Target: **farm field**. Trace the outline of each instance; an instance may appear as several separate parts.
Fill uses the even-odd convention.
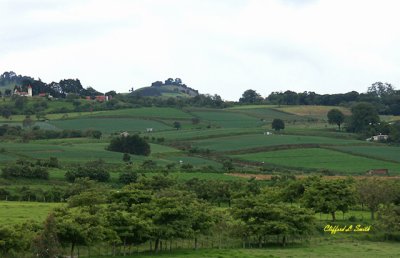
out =
[[[158,257],[167,258],[177,257],[188,258],[198,258],[202,257],[213,258],[263,258],[286,257],[305,257],[309,258],[330,257],[346,257],[350,258],[357,257],[365,257],[369,258],[382,257],[396,257],[400,256],[400,246],[398,243],[384,242],[371,242],[352,240],[354,241],[335,241],[323,240],[323,242],[306,244],[301,246],[297,245],[284,248],[273,246],[262,249],[220,249],[186,250],[179,250],[171,252],[164,252],[156,254],[149,254],[149,253],[130,256],[113,256],[119,258],[125,257],[130,258]],[[94,258],[100,258],[104,256],[98,256]]]
[[[283,119],[281,120],[288,121],[304,120],[308,119],[297,115],[284,112],[281,111],[273,108],[253,108],[251,109],[235,109],[234,112],[244,114],[262,119],[266,120],[268,122],[272,122],[273,119],[278,118]]]
[[[388,160],[398,162],[400,162],[400,147],[393,147],[387,146],[381,145],[383,146],[367,146],[369,147],[361,146],[338,146],[332,147],[335,149],[346,152],[354,154],[363,155],[370,157],[374,157],[379,158],[384,160]]]
[[[99,130],[107,134],[124,131],[133,132],[145,132],[147,128],[154,128],[154,130],[167,130],[172,128],[159,122],[152,120],[138,119],[116,118],[78,118],[71,120],[54,120],[49,123],[60,129],[66,129],[73,130],[71,129],[85,130],[92,129]]]
[[[2,143],[2,148],[4,148],[6,152],[1,154],[0,159],[7,160],[11,160],[23,157],[27,157],[37,159],[47,159],[50,157],[57,157],[60,161],[73,162],[86,162],[86,161],[102,159],[108,163],[122,163],[122,153],[108,151],[104,148],[109,144],[100,142],[98,143],[79,143],[57,144],[44,144],[42,140],[40,143]],[[152,154],[155,155],[165,153],[179,153],[179,150],[166,146],[155,144],[151,144]],[[132,155],[132,160],[141,162],[146,159],[150,159],[152,156],[148,158],[143,156],[138,156]]]
[[[101,111],[97,112],[90,116],[93,117],[125,117],[123,118],[132,117],[141,117],[152,118],[175,119],[190,119],[193,117],[188,113],[183,111],[175,108],[169,108],[165,107],[161,108],[155,107],[141,107],[143,108],[119,109],[121,110]]]
[[[325,137],[312,136],[290,135],[277,134],[269,135],[260,134],[245,135],[224,137],[213,139],[209,139],[194,141],[193,145],[200,148],[207,148],[211,150],[220,151],[227,151],[265,147],[284,145],[318,144],[323,145],[336,145],[359,144],[364,142],[355,140],[351,140],[337,139]]]
[[[274,109],[281,111],[293,114],[300,116],[308,116],[318,118],[322,118],[326,119],[327,114],[330,110],[335,108],[340,110],[340,111],[346,115],[350,115],[351,113],[349,109],[347,108],[335,106],[321,106],[306,105],[302,106],[282,106]]]
[[[21,223],[31,220],[41,223],[47,216],[49,212],[53,209],[62,205],[63,204],[57,203],[47,203],[25,202],[0,201],[0,225],[9,225]]]
[[[232,112],[224,111],[210,110],[204,111],[195,111],[191,112],[192,115],[199,118],[201,121],[205,121],[209,122],[213,126],[219,126],[225,128],[244,128],[259,127],[264,124],[260,119],[243,114]]]
[[[362,174],[371,169],[387,168],[393,174],[400,174],[400,163],[387,162],[369,158],[361,157],[343,153],[336,151],[318,148],[309,148],[307,149],[299,149],[285,150],[238,155],[234,155],[231,157],[258,162],[265,162],[265,164],[270,164],[287,167],[296,168],[314,169],[334,171],[346,174]]]

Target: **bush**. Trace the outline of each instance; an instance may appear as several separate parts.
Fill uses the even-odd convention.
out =
[[[122,184],[127,184],[136,183],[138,178],[138,174],[135,172],[128,171],[120,174],[119,178],[119,182]]]
[[[141,138],[137,135],[128,136],[130,135],[126,136],[122,136],[118,137],[112,139],[109,146],[108,145],[107,150],[138,155],[142,155],[147,156],[150,154],[151,150],[150,151],[150,146],[145,140]]]
[[[2,177],[7,178],[20,178],[39,179],[48,179],[49,177],[49,173],[45,167],[33,165],[34,164],[14,164],[9,166],[2,169]]]
[[[77,178],[87,178],[101,182],[105,182],[109,181],[110,177],[109,173],[106,169],[103,161],[99,160],[100,161],[95,161],[86,163],[85,165],[81,165],[66,172],[65,176],[66,180],[70,182],[74,182]]]

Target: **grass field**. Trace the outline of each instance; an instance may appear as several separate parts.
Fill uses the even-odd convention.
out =
[[[277,109],[271,108],[254,108],[250,109],[235,109],[234,111],[238,113],[244,114],[266,120],[267,121],[271,123],[273,119],[278,118],[279,118],[285,121],[299,120],[303,120],[306,118],[293,114],[287,113]]]
[[[92,117],[125,117],[123,118],[132,117],[138,117],[143,118],[141,117],[152,118],[160,118],[167,119],[165,118],[174,119],[190,119],[193,117],[188,113],[183,111],[175,108],[170,108],[162,107],[164,108],[152,107],[143,107],[141,108],[125,109],[106,111],[100,111],[92,115]]]
[[[280,166],[298,168],[329,170],[350,174],[361,174],[371,169],[387,168],[393,174],[400,174],[400,165],[392,162],[388,162],[362,157],[351,155],[336,151],[318,148],[310,148],[308,149],[297,149],[276,151],[255,153],[251,154],[235,155],[233,157],[251,161],[264,162],[267,164],[271,164]]]
[[[27,202],[18,202],[4,201],[0,201],[0,225],[9,225],[26,222],[26,221],[31,220],[39,222],[43,222],[46,217],[51,210],[62,205],[63,204],[57,203],[49,203]]]
[[[149,254],[149,253],[130,256],[113,256],[119,258],[125,257],[130,258],[158,257],[167,258],[177,257],[188,258],[245,258],[264,258],[287,257],[305,257],[309,258],[332,257],[346,257],[344,258],[363,257],[371,258],[380,257],[400,257],[400,246],[398,243],[384,242],[372,242],[352,240],[352,241],[347,240],[344,241],[324,240],[324,242],[289,246],[285,248],[274,246],[262,249],[215,249],[185,250],[179,250],[171,252],[164,252],[156,254]],[[104,257],[102,256],[98,256],[97,258]]]
[[[239,113],[224,111],[209,110],[207,111],[196,111],[190,112],[195,116],[199,118],[203,122],[208,122],[212,126],[216,127],[231,128],[240,128],[259,127],[264,124],[260,119],[243,114]]]
[[[369,147],[361,146],[340,146],[334,147],[335,149],[350,153],[368,156],[369,157],[374,157],[381,158],[381,159],[394,161],[400,163],[400,147],[393,147],[387,146],[381,145],[383,146],[367,146]]]
[[[56,120],[49,122],[51,124],[60,129],[75,129],[82,130],[93,129],[102,131],[104,133],[112,133],[124,131],[133,132],[145,132],[147,128],[152,128],[155,130],[164,130],[171,129],[171,127],[159,122],[152,120],[139,119],[117,118],[76,118],[78,119],[66,120]]]
[[[338,109],[343,113],[346,115],[350,115],[351,113],[349,109],[347,108],[335,106],[318,106],[309,105],[305,106],[283,106],[275,109],[285,112],[301,116],[308,116],[318,118],[323,118],[327,119],[327,113],[332,109]]]
[[[10,160],[25,157],[37,159],[47,159],[50,157],[57,157],[60,161],[73,162],[86,162],[86,161],[102,159],[108,163],[122,163],[122,153],[108,151],[104,148],[109,144],[100,142],[96,143],[95,142],[89,143],[75,143],[68,142],[65,144],[47,144],[42,141],[39,143],[2,143],[2,146],[7,152],[0,155],[0,160]],[[169,147],[156,144],[151,144],[152,155],[156,155],[162,153],[175,153],[179,154],[179,150]],[[151,159],[152,156],[148,157],[132,155],[132,161],[141,162],[146,159]]]
[[[223,137],[213,139],[209,139],[194,141],[193,145],[200,148],[207,148],[211,150],[222,151],[226,151],[264,147],[282,145],[311,144],[330,145],[335,145],[358,144],[364,142],[353,140],[336,139],[332,138],[313,136],[289,135],[274,134],[272,135],[265,135],[260,133],[258,134],[246,135]]]

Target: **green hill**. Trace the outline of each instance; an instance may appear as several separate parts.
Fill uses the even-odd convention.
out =
[[[182,80],[178,78],[175,79],[169,78],[164,83],[160,81],[153,82],[151,86],[140,88],[133,92],[141,96],[147,96],[156,97],[160,96],[165,97],[194,97],[199,95],[198,91],[191,88],[182,83]]]

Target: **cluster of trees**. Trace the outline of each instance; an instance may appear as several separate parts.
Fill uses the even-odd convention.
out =
[[[34,126],[34,122],[28,122],[27,118],[23,122],[24,129],[20,126],[12,126],[5,124],[0,126],[0,138],[5,138],[9,139],[16,138],[21,138],[25,141],[43,139],[52,139],[73,138],[77,138],[86,137],[98,139],[102,137],[102,132],[98,130],[90,129],[83,131],[82,130],[66,129],[60,131],[50,130],[44,130],[37,126]]]
[[[34,163],[27,161],[20,160],[16,162],[16,163],[8,165],[7,167],[2,168],[2,172],[1,175],[3,178],[18,178],[39,179],[46,179],[46,181],[49,177],[49,173],[47,168],[43,166],[39,163]]]
[[[33,95],[37,95],[40,93],[46,93],[54,97],[59,98],[65,98],[69,94],[76,94],[83,97],[88,96],[93,97],[97,95],[103,95],[91,87],[83,88],[83,87],[79,79],[65,79],[58,82],[45,83],[41,81],[41,79],[36,80],[33,78],[26,76],[17,75],[16,73],[11,71],[12,72],[4,72],[0,77],[0,86],[15,86],[14,89],[27,92],[28,86],[31,86]],[[11,90],[5,90],[4,95],[7,96],[11,96],[12,93]]]
[[[348,106],[358,102],[367,102],[373,105],[379,114],[383,114],[400,115],[400,90],[395,90],[393,86],[388,83],[377,82],[368,87],[367,93],[360,93],[353,91],[341,94],[326,94],[322,95],[314,92],[307,92],[298,93],[288,90],[284,92],[273,92],[265,99],[255,91],[250,89],[245,91],[239,101],[239,103],[248,104],[259,104],[263,103],[267,104],[284,105],[316,105],[335,106],[344,105]]]
[[[330,124],[337,124],[340,131],[341,125],[345,123],[347,131],[361,134],[364,137],[368,137],[379,134],[389,135],[388,141],[398,143],[400,142],[400,123],[396,122],[392,123],[381,121],[378,113],[376,109],[372,104],[364,102],[359,103],[355,104],[351,107],[351,115],[347,117],[338,109],[333,109],[328,112],[327,117]]]
[[[109,181],[110,177],[110,173],[108,171],[104,161],[100,159],[101,160],[94,161],[90,161],[82,165],[79,165],[75,167],[71,168],[65,173],[65,177],[67,181],[72,182],[73,182],[78,179],[83,178],[89,178],[89,179],[101,182],[105,182]]]
[[[136,155],[140,155],[147,156],[151,154],[150,146],[145,139],[142,138],[138,135],[128,135],[126,136],[121,136],[113,138],[107,148],[107,150],[112,151],[132,154]]]
[[[171,249],[183,240],[190,240],[194,248],[199,247],[199,239],[207,239],[212,242],[210,246],[218,246],[229,239],[241,242],[243,247],[263,247],[270,241],[286,246],[288,239],[303,238],[313,235],[317,230],[322,231],[323,225],[317,225],[314,212],[330,213],[335,221],[337,212],[347,212],[349,208],[360,204],[371,211],[371,218],[375,221],[375,213],[378,212],[378,220],[373,224],[385,239],[395,239],[399,237],[399,209],[400,199],[399,182],[373,178],[369,178],[356,182],[352,179],[340,180],[323,180],[319,176],[295,181],[292,177],[279,176],[275,177],[271,186],[263,187],[256,180],[244,181],[226,181],[193,179],[180,184],[175,179],[162,175],[150,177],[143,176],[119,190],[112,190],[87,179],[79,179],[69,187],[67,206],[57,209],[47,218],[43,228],[36,225],[12,228],[7,226],[0,227],[0,235],[3,241],[0,250],[4,256],[13,251],[27,251],[39,254],[44,251],[51,252],[53,256],[61,254],[66,246],[72,258],[78,246],[86,246],[88,252],[97,245],[108,246],[114,255],[129,253],[133,247],[146,243],[152,251]],[[214,206],[221,203],[230,204],[228,209],[219,209]],[[21,229],[25,236],[21,238]]]

